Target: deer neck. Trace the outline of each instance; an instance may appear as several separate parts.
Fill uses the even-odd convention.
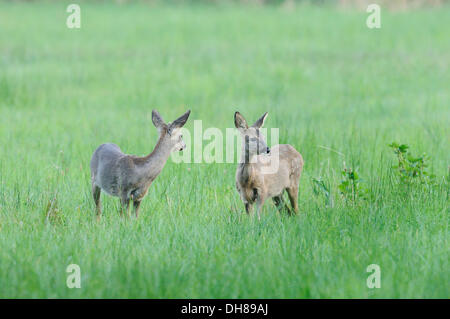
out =
[[[249,147],[245,147],[246,143],[245,139],[242,144],[241,153],[241,157],[240,161],[241,165],[244,164],[247,166],[254,165],[258,162],[257,159],[257,154],[251,154],[248,148]]]
[[[248,149],[243,145],[242,148],[241,157],[239,166],[240,174],[244,180],[249,180],[254,173],[257,169],[257,161],[256,154],[250,154]]]
[[[142,168],[148,178],[153,179],[157,177],[164,167],[171,153],[171,148],[169,144],[162,141],[167,133],[163,132],[160,136],[156,145],[154,149],[150,154],[143,158]]]

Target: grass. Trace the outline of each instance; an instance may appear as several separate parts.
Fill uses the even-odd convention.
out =
[[[0,12],[0,298],[420,298],[449,298],[449,292],[448,189],[450,72],[449,7],[401,13],[382,12],[382,29],[372,31],[365,26],[366,13],[324,7],[302,6],[291,12],[274,7],[113,5],[82,3],[82,28],[76,31],[65,28],[66,3],[2,3]],[[279,215],[269,201],[260,222],[247,217],[234,185],[235,164],[179,164],[169,161],[142,204],[140,219],[122,220],[118,214],[118,199],[102,195],[104,218],[97,224],[90,191],[89,160],[95,148],[103,142],[116,142],[126,153],[142,155],[151,151],[158,137],[149,115],[154,107],[168,120],[173,120],[190,107],[192,114],[186,128],[192,129],[194,119],[203,119],[203,127],[233,128],[233,112],[238,109],[251,121],[269,110],[266,127],[280,127],[280,143],[289,143],[302,153],[306,163],[300,186],[300,215],[293,218]],[[415,155],[424,152],[432,156],[430,171],[436,175],[437,186],[426,188],[400,186],[391,167],[396,158],[387,145],[394,141],[408,144]],[[356,168],[370,198],[351,205],[337,192],[344,160],[347,167]],[[73,262],[81,267],[82,289],[67,289],[65,268]],[[381,289],[368,289],[366,267],[373,263],[381,266]],[[313,192],[312,178],[320,178],[331,184],[332,208],[324,197]]]

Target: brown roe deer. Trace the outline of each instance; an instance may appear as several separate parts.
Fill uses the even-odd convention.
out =
[[[244,117],[237,111],[235,114],[235,125],[241,134],[243,140],[242,147],[241,159],[236,172],[236,186],[248,214],[252,213],[253,204],[256,203],[257,209],[258,219],[260,219],[260,211],[264,203],[267,198],[272,198],[280,212],[284,205],[290,215],[292,213],[288,206],[284,203],[283,196],[283,191],[287,191],[294,213],[298,213],[298,197],[299,181],[304,163],[302,156],[295,148],[287,144],[276,145],[269,149],[263,136],[260,131],[268,114],[267,112],[250,127],[248,126]]]
[[[158,112],[154,109],[152,112],[152,121],[159,132],[159,139],[154,149],[149,155],[142,157],[124,154],[118,146],[110,143],[100,145],[94,152],[90,163],[91,173],[92,190],[98,218],[101,216],[101,209],[100,198],[101,190],[110,195],[119,197],[121,202],[121,215],[123,215],[124,210],[128,213],[130,201],[133,201],[134,210],[137,218],[141,202],[147,193],[149,187],[162,170],[172,151],[181,151],[187,147],[181,136],[180,128],[184,126],[190,114],[190,110],[184,114],[172,123],[166,124]]]

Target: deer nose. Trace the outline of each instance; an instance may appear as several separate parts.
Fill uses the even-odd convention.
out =
[[[270,148],[268,146],[266,151],[268,152],[266,153],[270,153]]]

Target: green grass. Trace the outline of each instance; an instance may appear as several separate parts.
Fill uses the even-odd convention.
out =
[[[41,298],[130,298],[449,298],[449,204],[448,197],[450,69],[449,7],[402,13],[382,12],[382,29],[370,30],[365,26],[366,12],[347,12],[327,7],[302,6],[290,12],[274,7],[106,5],[82,3],[82,29],[70,30],[65,27],[67,3],[0,3],[0,297]],[[89,162],[93,151],[101,142],[116,142],[126,153],[142,155],[152,150],[158,136],[149,116],[154,107],[168,120],[173,120],[188,108],[193,111],[186,127],[192,130],[194,119],[203,119],[203,127],[233,128],[233,112],[238,109],[251,121],[269,110],[266,127],[280,127],[280,142],[292,144],[303,156],[306,162],[300,185],[300,215],[293,218],[280,216],[268,201],[261,222],[247,218],[234,185],[235,164],[176,164],[169,161],[142,204],[140,219],[122,220],[118,214],[118,199],[102,195],[104,218],[97,224],[90,191]],[[430,171],[437,175],[438,186],[430,188],[406,188],[398,183],[391,168],[396,158],[387,145],[393,141],[409,144],[413,153],[432,155]],[[336,192],[343,163],[357,169],[370,194],[370,199],[351,206]],[[311,179],[320,176],[331,184],[335,207],[327,207],[324,197],[314,195]],[[65,268],[72,263],[81,265],[82,289],[67,289]],[[366,288],[366,267],[374,263],[381,266],[381,289]],[[45,222],[49,204],[50,218]]]

